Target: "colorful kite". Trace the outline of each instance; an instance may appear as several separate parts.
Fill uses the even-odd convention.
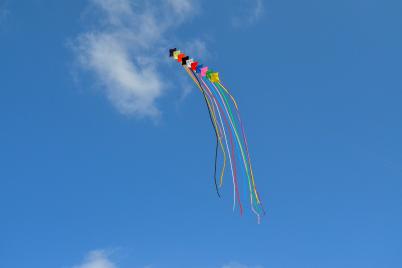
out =
[[[227,88],[223,86],[220,80],[218,72],[215,72],[186,55],[176,48],[169,49],[169,55],[180,63],[202,93],[207,107],[216,138],[214,176],[215,187],[218,195],[220,197],[219,189],[223,184],[223,179],[228,158],[232,177],[233,187],[233,210],[235,210],[237,201],[241,216],[243,213],[243,207],[240,195],[240,184],[239,179],[244,179],[243,188],[248,189],[251,210],[256,214],[259,223],[261,215],[265,214],[259,195],[256,188],[246,136],[236,101]],[[219,182],[217,180],[217,169],[218,149],[219,145],[221,149],[223,161]]]

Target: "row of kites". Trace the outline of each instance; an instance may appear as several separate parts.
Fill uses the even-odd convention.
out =
[[[169,49],[169,56],[178,62],[183,67],[185,71],[191,78],[202,94],[207,107],[211,123],[213,127],[216,140],[215,152],[214,175],[214,181],[217,194],[220,198],[220,189],[223,185],[223,179],[228,165],[231,173],[233,187],[233,211],[238,207],[241,215],[243,215],[244,207],[240,193],[247,192],[251,211],[257,216],[258,222],[265,213],[255,182],[247,141],[237,102],[228,89],[220,82],[219,73],[212,70],[191,58],[176,48]],[[222,167],[217,172],[218,152],[222,151]]]

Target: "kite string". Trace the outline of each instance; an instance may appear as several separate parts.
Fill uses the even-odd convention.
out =
[[[243,122],[242,122],[238,106],[234,98],[224,86],[219,82],[218,84],[230,95],[233,102],[235,104],[237,117],[241,127],[243,139],[244,141],[247,155],[249,167],[250,169],[250,173],[252,181],[254,193],[256,200],[264,214],[265,214],[265,211],[259,197],[259,194],[256,188],[255,179],[254,181],[254,176],[251,163],[251,158],[249,152],[247,139],[244,128]]]
[[[244,152],[242,143],[239,137],[236,124],[229,104],[224,94],[221,94],[219,90],[215,85],[216,84],[211,83],[219,95],[224,101],[226,103],[225,108],[228,109],[227,112],[230,116],[230,121],[234,132],[236,137],[237,143],[238,143],[242,158],[244,167],[245,169],[248,180],[248,184],[250,193],[250,199],[251,207],[253,208],[253,201],[252,197],[253,193],[251,185],[251,183],[248,166]],[[253,209],[254,214],[256,210]]]
[[[225,169],[226,165],[226,155],[224,147],[221,141],[222,137],[224,137],[226,142],[226,135],[224,132],[224,127],[220,113],[215,101],[211,99],[212,98],[208,95],[209,101],[210,99],[209,103],[215,103],[215,104],[221,124],[217,124],[217,122],[214,106],[210,105],[212,108],[212,114],[214,119],[215,125],[217,125],[220,133],[219,140],[221,147],[223,155],[223,165],[221,173],[220,182],[220,188],[222,185],[222,183]],[[191,72],[190,72],[188,68],[185,68],[188,73],[192,78],[194,82],[196,82],[197,86],[199,87],[198,83],[197,83],[194,78],[194,74]]]
[[[231,114],[230,108],[229,106],[229,111],[223,100],[222,100],[222,104],[223,103],[230,122],[231,127],[232,125],[232,131],[233,129],[236,136],[237,140],[241,149],[241,145],[242,146],[236,130],[236,125],[235,125],[233,116],[230,117],[229,114]],[[232,158],[234,161],[234,162],[235,164],[234,152],[234,145],[232,140],[231,139],[232,153]],[[238,191],[237,179],[236,177],[235,183],[236,181],[236,186],[237,196],[239,197],[240,195]],[[204,80],[204,79],[201,78],[204,85],[204,87],[208,88],[210,91],[213,96],[212,92],[206,84]],[[218,90],[217,91],[221,98],[222,99],[222,97]],[[225,99],[227,106],[228,104],[228,103],[226,99]],[[250,192],[251,191],[251,187],[249,183]],[[247,170],[247,166],[245,166],[246,171]],[[238,198],[239,203],[240,202],[240,198]],[[236,164],[233,166],[236,167]],[[244,157],[243,160],[244,162]],[[236,168],[235,169],[236,171]]]
[[[252,180],[254,190],[257,202],[259,203],[257,204],[261,204],[261,203],[258,192],[257,193],[254,177],[251,161],[251,158],[249,153],[248,144],[245,132],[243,123],[241,119],[240,113],[238,107],[238,106],[234,98],[224,86],[219,82],[218,84],[230,95],[234,103],[235,103],[237,116],[240,123],[242,132],[243,138],[245,142],[246,151],[249,165],[250,169],[250,173]]]
[[[230,165],[232,173],[232,176],[234,179],[233,174],[234,176],[233,171],[232,164],[230,152],[227,140],[225,128],[222,119],[223,117],[223,119],[229,130],[230,130],[230,126],[226,119],[225,114],[222,109],[221,106],[212,92],[208,86],[202,81],[206,90],[207,88],[206,93],[208,93],[213,100],[214,103],[217,108],[217,111],[221,121],[223,133],[224,133],[225,142],[229,157]],[[231,131],[229,131],[230,138],[232,139],[231,135]],[[233,182],[235,188],[235,183],[233,180]],[[234,198],[235,196],[235,191],[234,193]]]
[[[217,172],[218,144],[220,144],[223,155],[223,166],[219,186],[222,187],[224,173],[226,165],[226,149],[227,151],[234,185],[233,208],[235,208],[237,196],[239,203],[241,215],[242,213],[242,206],[238,187],[236,161],[235,153],[240,155],[239,161],[243,162],[244,170],[247,176],[248,185],[250,196],[251,210],[258,216],[258,222],[260,222],[260,214],[261,210],[265,214],[263,206],[260,200],[258,191],[257,191],[252,167],[250,154],[246,135],[236,100],[226,88],[220,83],[219,79],[215,82],[207,75],[208,79],[196,73],[187,66],[182,64],[188,74],[197,86],[203,95],[208,111],[211,123],[214,129],[216,141],[215,152],[214,181],[218,196],[220,196],[217,184]],[[232,112],[232,108],[228,97],[230,97],[232,103],[235,107],[236,113],[236,117]],[[226,130],[228,130],[231,150],[229,150],[228,140]],[[225,148],[221,140],[224,139]],[[258,213],[254,208],[258,208]],[[221,103],[224,108],[222,111]],[[207,84],[212,85],[211,88]],[[240,137],[240,129],[242,133]],[[234,136],[236,141],[234,144]]]
[[[226,164],[226,155],[224,147],[222,143],[222,137],[224,137],[223,130],[224,132],[224,127],[222,121],[221,115],[214,99],[209,95],[207,91],[205,91],[206,94],[209,100],[210,105],[212,108],[212,113],[215,124],[217,127],[219,131],[219,144],[220,144],[223,156],[223,163],[222,167],[221,172],[219,187],[222,187],[223,177],[225,172]],[[218,120],[216,116],[216,112],[217,112],[220,120]],[[217,160],[217,154],[215,156],[215,164]],[[216,172],[216,164],[215,166],[215,174]],[[217,153],[217,149],[216,152]]]
[[[257,202],[257,204],[259,204],[258,200],[258,196],[253,192],[251,185],[250,179],[249,170],[247,167],[248,162],[247,164],[246,158],[244,152],[242,148],[242,145],[239,138],[236,129],[235,131],[236,137],[242,154],[243,160],[243,162],[248,180],[249,189],[250,193],[250,203],[251,209],[253,212],[253,213],[257,215],[258,219],[259,222],[260,220],[260,214],[256,211],[254,207],[254,203],[253,196],[256,198]],[[238,107],[237,104],[233,97],[231,97],[233,102],[235,105],[237,111]],[[219,91],[216,87],[214,83],[211,83],[214,87],[218,93],[219,95]],[[233,122],[234,120],[233,116],[232,114],[230,110],[231,110],[229,104],[227,103],[228,104],[230,113],[232,117]],[[244,134],[244,129],[242,129],[242,133]],[[231,96],[229,92],[226,90],[227,93]],[[244,136],[243,134],[243,138],[244,140]],[[255,186],[254,183],[253,186]],[[225,100],[226,102],[226,97]],[[238,118],[239,120],[239,115]]]
[[[241,203],[239,190],[238,189],[237,177],[236,173],[236,167],[234,155],[234,147],[233,142],[231,139],[232,153],[232,157],[231,157],[233,161],[234,173],[235,191],[236,194],[235,195],[237,198],[239,205],[240,209],[240,213],[242,216],[243,212],[243,207]],[[202,78],[203,77],[197,77],[197,73],[196,75],[194,72],[192,72],[194,76],[197,80],[199,84],[199,85],[202,89],[202,86],[200,80],[201,80],[204,85],[204,87],[210,91],[211,92],[209,88],[205,83]],[[209,93],[206,90],[205,91],[205,92]],[[204,91],[202,92],[205,94]],[[235,202],[234,205],[235,207]],[[189,71],[188,72],[189,74]]]
[[[237,181],[236,176],[237,178],[236,172],[235,161],[234,156],[231,156],[231,152],[229,149],[228,143],[226,135],[224,126],[222,127],[224,134],[226,147],[227,149],[229,160],[231,172],[233,180],[233,199],[233,210],[235,209],[236,199],[236,195]],[[222,117],[224,119],[226,126],[227,124],[228,129],[230,129],[230,125],[226,119],[225,114],[220,106],[218,101],[217,105],[218,107],[218,111],[220,110],[219,116],[220,114],[224,115],[220,118],[222,121]],[[232,131],[228,132],[231,144],[231,147],[234,148],[233,145]],[[205,85],[209,92],[211,95],[211,90]]]
[[[217,157],[218,151],[218,133],[216,125],[216,121],[213,118],[211,110],[211,106],[204,91],[203,90],[201,84],[199,84],[199,88],[202,93],[204,97],[205,102],[207,106],[210,119],[211,122],[213,126],[215,135],[216,137],[215,156],[214,173],[214,181],[215,187],[218,197],[220,197],[220,195],[217,183],[216,176]],[[188,71],[188,70],[186,66],[183,66],[186,71]],[[188,72],[188,73],[190,76],[191,78],[191,74]]]
[[[241,151],[246,172],[249,179],[249,184],[250,192],[254,192],[251,190],[250,179],[248,173],[249,173],[245,158],[244,152],[236,128],[236,124],[234,123],[234,119],[229,107],[229,111],[230,116],[229,118],[234,131]],[[217,111],[221,121],[222,125],[222,129],[219,128],[220,132],[224,131],[224,127],[222,121],[221,115],[220,115],[218,103],[217,104],[216,99],[212,99],[208,94],[209,102],[207,100],[208,108],[210,110],[212,105],[212,111],[214,122],[215,134],[217,134],[216,127],[217,123],[216,121],[216,117],[213,105],[210,103],[217,105]],[[233,97],[225,87],[225,92],[230,96],[236,108],[237,116],[242,128],[243,140],[245,137],[244,132],[244,128],[241,121],[238,111],[238,105]],[[255,212],[259,218],[259,214],[254,210],[253,205],[253,199],[251,194],[250,198],[251,206],[254,213]],[[201,77],[201,80],[206,88],[208,89],[210,94],[214,97],[212,92],[209,88],[205,83]],[[205,92],[208,93],[207,91],[203,92],[201,83],[198,85],[205,98]],[[248,148],[246,139],[244,140],[247,154],[248,152]],[[218,89],[214,86],[216,90],[220,96],[222,99],[222,97]],[[250,158],[248,153],[247,157],[249,161],[247,161],[250,166]],[[199,83],[199,80],[194,73],[193,74],[196,78]],[[256,195],[257,203],[259,200],[257,194]],[[190,74],[187,68],[184,69]],[[226,104],[228,105],[226,98],[225,99]],[[255,183],[253,187],[255,191]],[[250,169],[251,177],[252,172]],[[225,107],[226,111],[228,109]]]
[[[226,154],[221,141],[222,137],[223,137],[227,145],[227,143],[224,125],[223,123],[221,114],[219,108],[220,108],[216,102],[215,98],[212,98],[208,93],[208,91],[206,91],[206,92],[211,103],[215,104],[216,110],[218,114],[220,121],[219,119],[220,124],[218,124],[221,135],[219,138],[220,138],[221,147],[223,154],[223,165],[221,173],[220,182],[220,187],[222,187],[223,182],[223,178],[226,165]]]

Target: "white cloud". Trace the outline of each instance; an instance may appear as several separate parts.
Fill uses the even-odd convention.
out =
[[[168,0],[169,3],[174,9],[177,13],[186,13],[191,11],[194,4],[192,1],[186,0]]]
[[[103,251],[96,250],[98,251],[92,251],[88,254],[83,263],[79,264],[81,265],[74,266],[71,268],[116,268],[116,265],[113,263],[108,259],[108,255]]]
[[[166,89],[160,69],[161,58],[166,55],[167,43],[170,31],[191,16],[183,14],[192,10],[194,0],[170,0],[166,2],[161,0],[147,1],[115,0],[90,0],[92,9],[96,11],[99,18],[94,30],[83,33],[77,37],[72,46],[80,66],[94,74],[95,79],[105,90],[106,95],[113,105],[123,114],[139,116],[157,117],[160,113],[155,103]]]
[[[184,46],[188,48],[187,51],[193,58],[198,59],[204,59],[204,60],[208,57],[209,53],[207,50],[207,47],[205,42],[199,39],[195,39],[190,42],[186,42],[188,43]]]
[[[127,16],[132,16],[132,9],[129,1],[123,0],[90,0],[92,3],[103,11],[107,17],[108,21],[113,25],[118,25],[121,21],[121,19]]]
[[[0,3],[0,23],[4,22],[7,18],[8,14],[9,16],[10,11],[7,9],[6,4],[7,3]]]
[[[130,53],[122,40],[112,34],[104,33],[91,33],[80,36],[78,50],[80,63],[87,68],[94,72],[97,77],[106,89],[107,96],[120,112],[127,114],[135,114],[153,116],[157,115],[158,112],[154,104],[155,99],[160,96],[162,89],[163,91],[161,80],[157,72],[152,64],[142,66],[133,62]]]
[[[80,264],[70,267],[72,268],[118,268],[118,267],[110,258],[110,254],[109,254],[103,250],[93,250],[95,251],[90,251],[85,258]],[[261,266],[249,266],[241,264],[237,262],[231,262],[227,264],[220,267],[223,268],[264,268]],[[151,265],[149,265],[144,267],[142,268],[150,268],[154,267]]]
[[[246,0],[248,1],[243,1],[243,6],[242,10],[237,16],[232,19],[232,22],[233,26],[238,27],[242,27],[251,25],[257,22],[262,16],[264,12],[264,5],[263,0]]]
[[[262,16],[264,9],[263,0],[256,0],[256,4],[253,9],[252,14],[252,16],[251,16],[253,20],[257,20]]]

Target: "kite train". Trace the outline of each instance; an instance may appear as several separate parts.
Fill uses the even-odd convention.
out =
[[[233,187],[233,210],[235,210],[237,202],[241,216],[243,213],[243,207],[240,195],[242,189],[248,191],[251,211],[257,216],[258,222],[260,222],[260,217],[265,214],[255,183],[247,141],[243,125],[238,108],[238,104],[227,88],[221,83],[218,72],[214,72],[206,66],[196,61],[175,48],[169,50],[169,56],[180,63],[202,93],[207,107],[216,138],[214,176],[215,187],[218,195],[220,197],[219,189],[223,184],[224,174],[228,161],[232,177]],[[219,181],[217,179],[217,169],[218,149],[220,145],[223,161]]]

